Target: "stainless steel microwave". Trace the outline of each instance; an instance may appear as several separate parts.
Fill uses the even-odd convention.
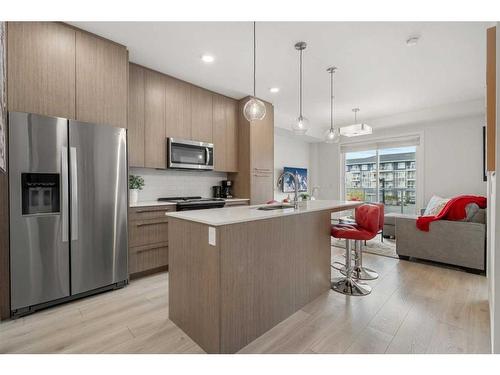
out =
[[[167,148],[168,162],[168,168],[180,169],[214,170],[214,147],[212,143],[201,142],[177,138],[168,138]]]

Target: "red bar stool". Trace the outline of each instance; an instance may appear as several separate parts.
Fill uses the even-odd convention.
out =
[[[379,223],[380,209],[377,205],[365,204],[355,210],[356,225],[333,225],[331,229],[331,235],[336,238],[346,240],[346,253],[345,276],[332,281],[331,288],[336,291],[343,294],[357,296],[363,296],[371,293],[371,287],[354,279],[351,249],[351,240],[360,241],[372,239],[376,236],[379,229]]]
[[[358,240],[355,243],[355,263],[354,267],[353,272],[354,277],[359,280],[375,280],[379,276],[377,272],[369,268],[363,266],[362,257],[363,253],[362,248],[362,241]],[[373,238],[383,229],[384,221],[384,204],[380,203],[369,203],[379,208],[379,220],[378,231]],[[344,272],[340,271],[345,275],[345,270]]]

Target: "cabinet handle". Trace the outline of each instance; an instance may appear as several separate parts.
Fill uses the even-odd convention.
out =
[[[138,254],[149,251],[156,250],[163,248],[164,247],[154,247],[156,248],[151,248],[141,249],[136,251],[136,254]]]
[[[255,168],[254,166],[254,170],[258,171],[267,172],[271,173],[271,170],[267,168]]]
[[[266,174],[255,174],[254,172],[253,176],[258,177],[270,177],[270,175]]]
[[[169,223],[162,221],[158,222],[142,223],[136,224],[137,228],[138,227],[154,225],[167,224]]]

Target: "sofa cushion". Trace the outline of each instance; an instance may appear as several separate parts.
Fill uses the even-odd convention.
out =
[[[430,200],[424,212],[423,216],[434,216],[438,215],[450,199],[448,198],[444,198],[434,195]]]

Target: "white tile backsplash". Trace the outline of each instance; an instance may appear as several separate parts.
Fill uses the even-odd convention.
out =
[[[221,181],[227,179],[227,174],[222,172],[202,171],[160,170],[145,168],[130,168],[129,174],[138,175],[144,178],[145,184],[144,188],[139,193],[139,201],[147,201],[156,200],[161,197],[186,196],[193,196],[212,197],[212,186],[221,184]]]

